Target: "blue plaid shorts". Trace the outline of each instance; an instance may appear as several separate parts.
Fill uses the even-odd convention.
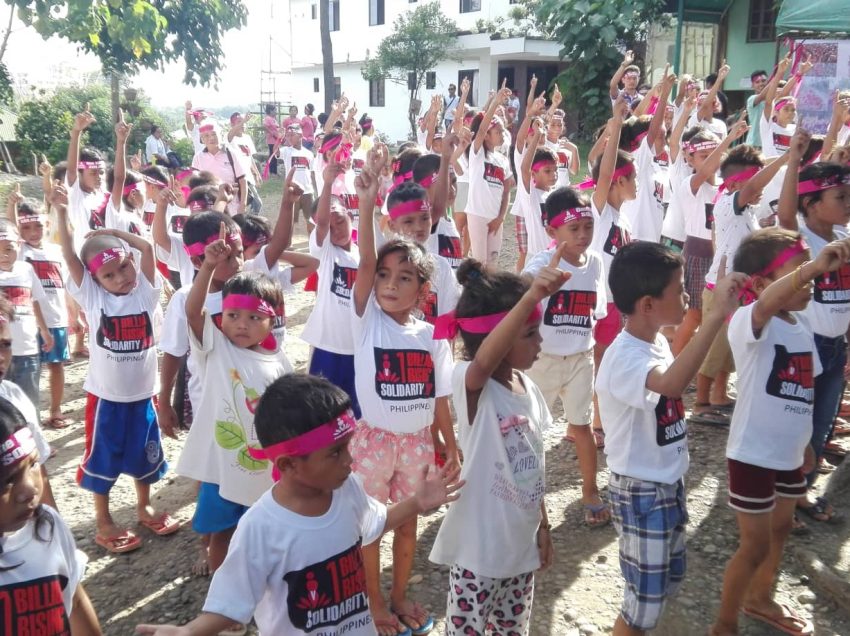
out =
[[[621,614],[626,623],[635,630],[652,630],[659,621],[666,599],[675,594],[685,574],[686,568],[685,530],[688,518],[683,480],[670,484],[645,481],[612,473],[609,480],[609,496],[613,520],[619,539],[619,556],[621,572],[625,580],[625,586]]]

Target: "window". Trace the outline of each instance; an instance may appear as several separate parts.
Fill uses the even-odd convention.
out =
[[[426,89],[435,89],[436,85],[436,73],[430,71],[426,73]]]
[[[317,17],[317,5],[312,3],[311,8],[311,19],[316,21]]]
[[[385,107],[385,80],[382,78],[378,80],[369,80],[369,107]]]
[[[318,77],[314,77],[313,80],[313,89],[314,93],[316,93],[320,92],[320,81]]]
[[[476,11],[481,11],[481,0],[460,0],[460,12],[464,13]]]
[[[340,31],[340,0],[328,0],[329,4],[329,31]]]
[[[369,22],[370,26],[379,25],[383,25],[385,21],[384,18],[384,0],[369,0]]]
[[[766,42],[775,40],[775,18],[774,0],[750,0],[750,5],[748,27],[748,42]]]
[[[342,92],[341,87],[341,77],[334,77],[334,99],[339,100],[341,97]]]

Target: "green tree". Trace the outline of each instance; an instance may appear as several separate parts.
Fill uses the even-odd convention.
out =
[[[438,2],[431,2],[399,16],[394,23],[394,32],[380,42],[374,59],[367,57],[361,71],[363,78],[370,81],[385,79],[408,86],[411,104],[417,103],[420,91],[426,79],[426,73],[433,70],[441,60],[457,58],[456,43],[457,25],[443,14]],[[408,118],[414,135],[418,112],[408,109]]]
[[[6,0],[7,4],[18,6],[18,17],[26,24],[31,25],[45,38],[57,35],[98,56],[105,70],[125,75],[133,75],[141,68],[161,69],[166,63],[183,59],[186,68],[184,82],[192,85],[213,83],[221,67],[222,56],[221,39],[226,31],[246,24],[247,11],[240,0],[72,0],[65,2],[49,0]]]
[[[586,138],[610,116],[609,82],[622,59],[624,49],[638,49],[638,44],[645,41],[650,24],[665,20],[663,0],[525,0],[534,11],[541,30],[550,33],[563,45],[560,56],[568,60],[568,67],[556,78],[570,112],[579,122],[579,134]]]

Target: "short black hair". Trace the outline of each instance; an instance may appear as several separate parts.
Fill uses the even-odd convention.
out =
[[[259,215],[239,213],[233,216],[232,219],[239,227],[243,238],[243,242],[247,244],[255,244],[260,237],[270,238],[273,230],[268,219]]]
[[[191,189],[190,193],[186,199],[187,206],[191,203],[197,201],[203,201],[207,208],[210,209],[214,206],[218,196],[218,188],[213,185],[201,185]]]
[[[186,219],[183,230],[183,240],[185,245],[189,245],[200,242],[206,242],[211,236],[219,234],[220,229],[220,225],[223,221],[228,232],[238,232],[239,228],[229,215],[215,211],[206,211],[193,214]]]
[[[753,146],[746,144],[740,144],[732,149],[726,156],[722,162],[719,169],[721,177],[726,178],[741,171],[743,169],[751,167],[763,168],[765,164],[763,156],[759,150]]]
[[[98,161],[105,161],[103,154],[98,149],[88,146],[87,146],[79,150],[79,161],[93,162]],[[84,168],[78,165],[78,170],[83,170]]]
[[[586,207],[590,205],[589,198],[581,192],[570,187],[562,187],[554,190],[549,194],[545,201],[542,221],[545,225],[563,211],[571,208]]]
[[[25,197],[18,205],[18,213],[26,215],[38,215],[45,214],[44,206],[43,202],[31,197]]]
[[[633,116],[624,121],[622,127],[619,142],[619,148],[627,151],[634,152],[639,147],[638,137],[642,134],[648,131],[650,125],[653,117],[649,115],[642,115],[641,117]]]
[[[766,70],[757,70],[753,72],[752,72],[750,76],[751,82],[755,79],[760,76],[768,76],[768,74]]]
[[[412,168],[413,176],[413,180],[418,183],[426,177],[439,171],[441,162],[440,155],[433,153],[426,153],[417,158],[414,163]]]
[[[193,172],[186,185],[191,189],[201,186],[211,185],[210,186],[216,185],[220,182],[217,176],[209,171],[201,171],[197,172]]]
[[[257,297],[269,303],[276,309],[280,309],[284,302],[282,289],[279,282],[260,272],[254,271],[242,271],[227,280],[222,289],[222,299],[231,294],[243,294]]]
[[[261,397],[254,416],[254,426],[260,443],[264,448],[296,437],[315,429],[341,415],[351,407],[351,399],[347,393],[324,378],[312,375],[293,373],[283,375],[268,386]]]
[[[393,177],[412,172],[415,163],[423,154],[422,149],[417,146],[413,146],[400,150],[398,155],[394,157],[391,165],[392,169]]]
[[[417,200],[427,200],[427,192],[424,187],[413,181],[406,181],[401,183],[391,191],[387,198],[387,210],[391,209],[400,203]]]
[[[409,262],[415,267],[420,284],[424,284],[432,279],[435,265],[430,256],[423,246],[411,240],[404,238],[396,237],[383,245],[377,254],[376,269],[381,267],[384,259],[389,255],[397,252],[402,253],[402,262]]]
[[[150,128],[150,134],[153,135],[156,131],[160,129],[160,126],[156,125],[157,124],[152,124]]]
[[[163,187],[167,187],[169,184],[169,174],[167,169],[160,165],[154,164],[145,167],[141,170],[141,174],[150,178],[158,182]]]
[[[802,169],[799,174],[799,181],[801,182],[816,179],[822,179],[836,177],[847,179],[850,175],[850,166],[828,162],[817,162],[809,165]],[[807,215],[807,207],[821,200],[824,191],[821,190],[798,196],[798,211],[805,216]]]
[[[758,230],[747,236],[738,247],[733,260],[733,270],[749,275],[753,275],[764,270],[783,250],[792,245],[802,236],[798,233],[781,227],[771,227]]]
[[[683,258],[668,247],[657,243],[646,241],[636,241],[622,247],[614,257],[611,264],[608,278],[614,302],[618,310],[625,315],[630,315],[634,312],[637,301],[646,296],[660,298],[676,272],[685,265]]]

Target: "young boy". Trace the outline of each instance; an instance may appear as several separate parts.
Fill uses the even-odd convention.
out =
[[[311,213],[314,195],[311,173],[311,166],[314,160],[314,153],[303,146],[303,133],[300,124],[291,124],[286,131],[286,137],[289,143],[280,149],[280,155],[284,165],[284,174],[288,175],[293,168],[295,169],[293,181],[301,187],[303,193],[296,204],[292,223],[297,225],[299,209],[305,221],[305,226],[309,231]]]
[[[161,317],[159,301],[161,291],[151,244],[141,237],[117,230],[102,230],[89,236],[84,243],[79,256],[74,250],[67,215],[67,195],[63,187],[57,185],[52,194],[52,204],[56,207],[63,254],[69,270],[69,291],[89,317],[92,331],[89,371],[84,386],[87,392],[85,452],[77,473],[77,483],[94,494],[96,534],[95,542],[109,552],[124,553],[140,548],[142,542],[134,532],[116,525],[109,508],[109,493],[119,475],[123,472],[134,477],[137,496],[136,513],[140,524],[160,536],[177,532],[180,524],[167,513],[158,513],[151,504],[150,485],[161,479],[167,470],[152,398],[156,391],[157,365],[155,342]],[[134,256],[130,249],[141,254],[138,273]]]
[[[563,257],[558,267],[571,275],[558,292],[547,299],[540,331],[542,341],[540,357],[527,373],[542,391],[551,412],[559,396],[568,425],[566,438],[574,441],[582,478],[582,500],[585,524],[592,527],[604,525],[610,521],[609,511],[600,497],[596,480],[597,452],[591,429],[594,363],[593,358],[593,328],[597,320],[605,315],[607,303],[602,261],[598,254],[587,250],[593,235],[594,217],[588,201],[569,188],[560,188],[549,194],[544,209],[547,235],[561,247],[544,250],[533,257],[524,270],[524,276],[534,276],[551,261],[555,249],[562,249]]]
[[[805,474],[814,468],[815,456],[810,443],[813,419],[814,379],[822,370],[811,327],[803,314],[812,294],[812,281],[822,274],[840,269],[850,258],[850,239],[828,243],[812,261],[802,235],[782,228],[768,228],[754,233],[742,242],[735,256],[735,268],[750,276],[748,287],[756,301],[738,310],[729,324],[729,338],[738,371],[738,403],[734,412],[726,451],[729,475],[729,505],[735,510],[741,539],[737,550],[726,566],[719,614],[710,632],[716,636],[738,634],[738,611],[788,634],[813,634],[813,624],[773,598],[773,586],[797,502],[806,490]]]
[[[619,538],[620,564],[625,580],[624,599],[612,633],[616,636],[642,635],[656,626],[667,598],[675,592],[685,575],[685,527],[687,515],[683,478],[689,462],[684,404],[681,398],[721,325],[738,304],[738,289],[744,284],[745,276],[733,273],[718,280],[714,308],[704,316],[702,328],[674,361],[662,328],[682,322],[689,299],[684,287],[683,259],[663,245],[640,241],[623,247],[611,263],[609,281],[615,304],[625,318],[625,327],[604,354],[596,379],[596,389],[606,441],[605,450],[611,473],[609,483],[612,516]]]
[[[323,378],[295,373],[279,378],[266,389],[257,406],[254,425],[262,447],[257,456],[273,461],[281,479],[248,510],[236,530],[225,561],[214,575],[201,616],[183,627],[138,625],[137,634],[213,636],[236,622],[246,624],[254,616],[261,633],[278,635],[302,633],[361,636],[373,636],[376,632],[365,591],[365,574],[361,548],[419,514],[457,499],[459,469],[445,470],[420,482],[415,495],[389,508],[366,494],[359,478],[352,474],[349,446],[357,426],[347,394]]]

